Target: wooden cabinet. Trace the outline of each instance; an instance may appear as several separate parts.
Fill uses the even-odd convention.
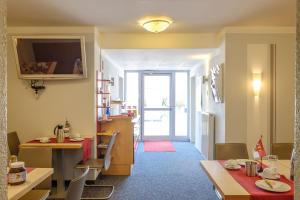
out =
[[[131,171],[134,161],[134,153],[138,146],[138,142],[140,139],[140,121],[139,117],[133,118],[129,116],[125,115],[109,116],[111,117],[106,116],[105,110],[110,107],[111,103],[121,103],[116,101],[110,102],[110,96],[109,87],[110,81],[103,79],[103,75],[101,73],[97,73],[97,139],[97,158],[103,158],[105,153],[110,136],[114,132],[119,132],[116,139],[112,152],[112,159],[110,167],[107,171],[102,174],[109,175],[130,175]]]
[[[136,124],[132,122],[132,117],[120,115],[121,116],[113,116],[108,119],[112,120],[108,122],[99,122],[101,127],[99,133],[110,133],[116,131],[120,132],[119,133],[116,138],[116,141],[112,151],[112,160],[110,168],[108,171],[104,172],[104,174],[111,175],[130,175],[132,166],[134,162],[134,124]],[[109,137],[104,136],[98,133],[98,141],[102,141],[109,140]],[[99,149],[98,152],[98,156],[101,156],[101,151],[106,151]]]

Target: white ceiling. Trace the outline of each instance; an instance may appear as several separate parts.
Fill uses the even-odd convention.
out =
[[[18,25],[25,26],[75,26],[80,25],[98,26],[100,31],[105,32],[145,32],[138,24],[138,20],[145,16],[168,16],[174,19],[174,23],[167,32],[216,32],[226,26],[294,26],[296,22],[296,0],[8,0],[8,26]]]
[[[214,49],[106,49],[102,50],[103,56],[110,60],[114,64],[124,69],[137,70],[188,70],[203,63],[214,51]]]

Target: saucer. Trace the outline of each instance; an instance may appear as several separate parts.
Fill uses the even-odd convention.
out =
[[[242,167],[239,165],[232,165],[224,164],[224,167],[229,170],[238,170]]]
[[[83,138],[71,138],[70,141],[77,141],[78,142],[79,141],[83,141],[85,139]]]

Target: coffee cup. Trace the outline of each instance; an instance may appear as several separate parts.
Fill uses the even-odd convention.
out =
[[[266,178],[272,178],[276,177],[277,173],[277,169],[275,168],[265,168],[263,171],[263,176]]]

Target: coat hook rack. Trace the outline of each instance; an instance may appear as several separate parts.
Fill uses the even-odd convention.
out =
[[[31,80],[31,87],[35,92],[36,95],[38,95],[40,91],[45,89],[46,87],[44,85],[44,81],[40,80]]]

